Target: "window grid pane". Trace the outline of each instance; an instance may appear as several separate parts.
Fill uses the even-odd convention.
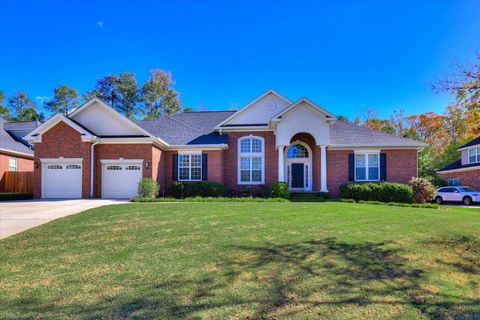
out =
[[[251,137],[251,138],[240,139],[239,150],[239,161],[238,165],[239,173],[239,182],[246,183],[256,183],[254,184],[262,183],[263,179],[263,151],[263,140],[259,138]]]
[[[243,139],[245,140],[241,140],[241,147],[240,149],[241,153],[250,153],[251,151],[251,139]]]
[[[254,153],[261,153],[262,151],[262,141],[258,139],[252,139],[252,148],[251,152]]]
[[[198,154],[190,155],[192,154],[183,154],[179,156],[178,170],[179,169],[178,175],[178,179],[181,180],[186,181],[201,180],[202,168],[202,155]]]

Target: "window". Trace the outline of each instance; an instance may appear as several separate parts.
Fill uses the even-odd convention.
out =
[[[264,180],[264,139],[257,137],[250,136],[239,139],[238,171],[238,184],[262,184]]]
[[[14,157],[10,157],[9,160],[9,171],[17,171],[17,162],[18,164],[17,158]]]
[[[68,165],[67,164],[66,169],[81,169],[81,166],[79,165]]]
[[[62,169],[62,166],[60,165],[51,165],[47,166],[47,169],[51,169],[56,170]]]
[[[125,170],[140,170],[140,166],[132,165],[128,165],[130,166],[126,166]]]
[[[202,178],[202,158],[201,154],[180,154],[178,157],[178,177],[180,181],[200,181]]]
[[[468,154],[469,156],[469,163],[475,163],[480,162],[480,147],[478,148],[476,148],[470,149]]]
[[[355,181],[377,181],[380,179],[379,174],[379,153],[356,153],[355,156]]]
[[[309,154],[307,148],[301,145],[294,145],[290,147],[287,152],[287,158],[308,158],[309,156]]]
[[[454,188],[443,188],[439,190],[439,192],[444,193],[452,193],[456,192],[456,189]]]
[[[112,166],[107,166],[107,170],[122,170],[122,167],[117,165],[110,165]]]
[[[459,178],[452,178],[448,179],[448,185],[451,186],[458,186],[460,185],[460,181]]]

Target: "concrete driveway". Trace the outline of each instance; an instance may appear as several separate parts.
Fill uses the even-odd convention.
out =
[[[0,239],[6,238],[10,236],[59,218],[75,214],[89,209],[112,204],[129,203],[125,200],[91,199],[78,199],[72,200],[36,200],[16,201],[0,202]]]

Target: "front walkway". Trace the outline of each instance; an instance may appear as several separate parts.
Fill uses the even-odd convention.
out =
[[[78,213],[93,208],[113,204],[128,203],[124,200],[90,199],[78,199],[72,200],[36,200],[16,201],[0,202],[0,240],[10,236],[59,218]]]

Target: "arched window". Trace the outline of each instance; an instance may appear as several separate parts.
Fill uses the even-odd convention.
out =
[[[238,140],[238,160],[237,164],[238,172],[238,184],[264,184],[264,139],[259,137],[251,136],[246,137],[243,137]]]
[[[309,157],[309,153],[307,148],[305,146],[298,144],[297,144],[290,147],[287,152],[287,158],[307,158]]]

